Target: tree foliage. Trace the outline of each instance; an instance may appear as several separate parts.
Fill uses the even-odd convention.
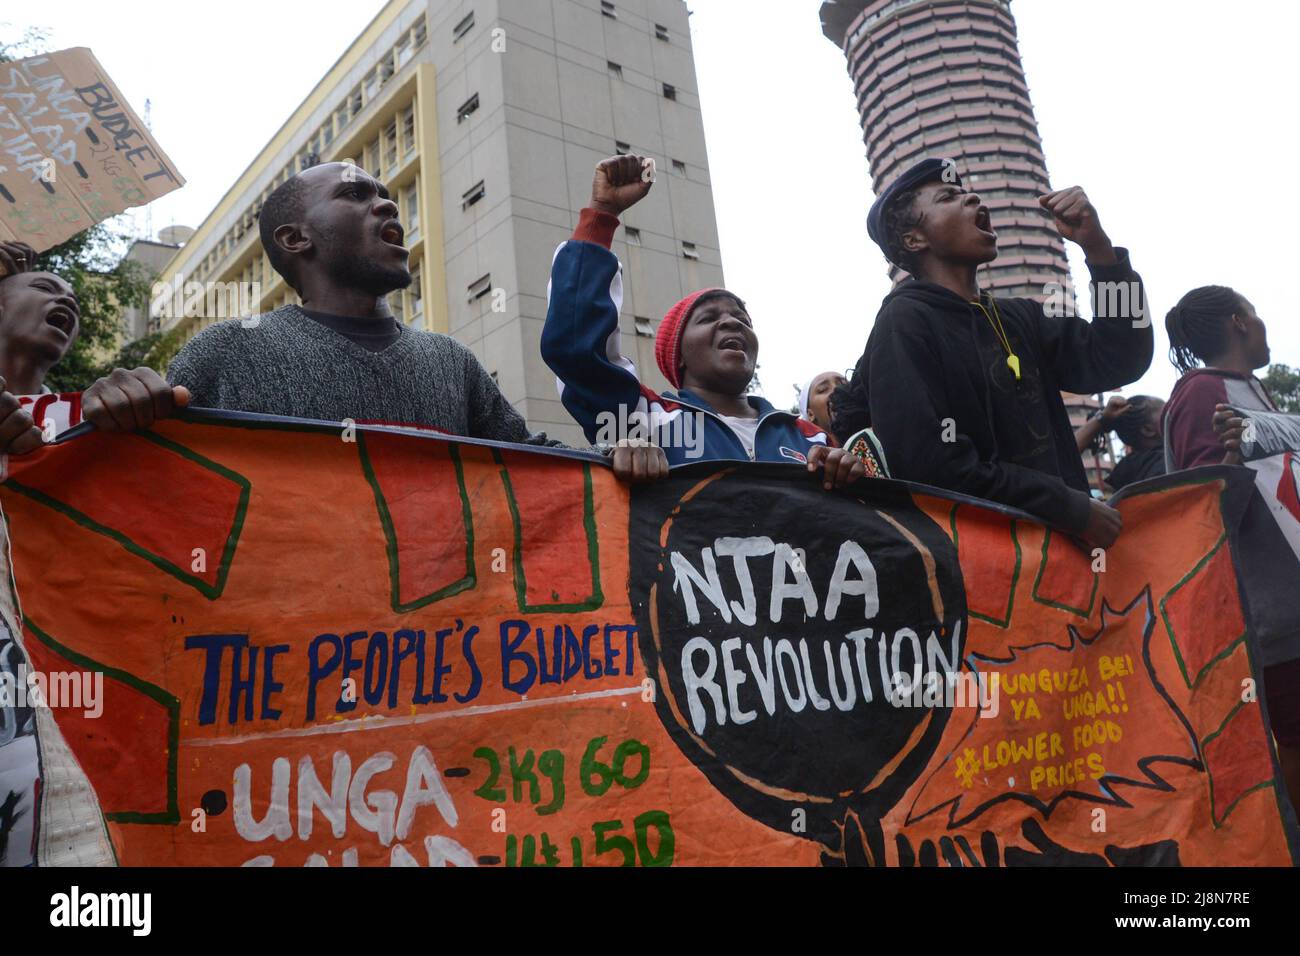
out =
[[[1300,414],[1300,369],[1295,369],[1283,364],[1276,364],[1269,367],[1261,380],[1280,410],[1291,413]]]

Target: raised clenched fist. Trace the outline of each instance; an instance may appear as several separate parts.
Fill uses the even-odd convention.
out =
[[[1041,206],[1054,218],[1055,224],[1062,237],[1079,245],[1093,264],[1110,264],[1117,260],[1114,249],[1101,225],[1096,209],[1082,188],[1076,186],[1043,195],[1039,200]]]
[[[606,159],[597,165],[593,184],[591,208],[619,217],[626,210],[644,198],[652,188],[655,178],[655,167],[654,160],[635,155],[622,155]]]

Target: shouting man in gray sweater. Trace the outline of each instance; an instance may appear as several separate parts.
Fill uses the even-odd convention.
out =
[[[309,419],[428,427],[452,435],[515,443],[548,444],[544,435],[534,436],[471,351],[446,335],[413,330],[394,319],[384,297],[412,283],[398,210],[385,186],[354,165],[333,163],[314,167],[289,179],[270,195],[259,214],[260,237],[272,266],[299,295],[304,306],[287,306],[251,321],[229,320],[206,329],[187,344],[172,362],[167,382],[151,369],[119,370],[93,384],[83,397],[83,417],[103,431],[141,430],[185,405]],[[614,456],[615,473],[624,478],[651,479],[666,474],[667,464],[659,448],[618,448]]]

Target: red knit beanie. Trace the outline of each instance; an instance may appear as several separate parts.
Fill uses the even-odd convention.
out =
[[[660,324],[656,334],[655,353],[657,364],[663,375],[676,390],[681,388],[680,370],[681,362],[681,340],[685,324],[698,300],[703,296],[725,292],[725,290],[714,288],[697,291],[687,296],[670,309]]]

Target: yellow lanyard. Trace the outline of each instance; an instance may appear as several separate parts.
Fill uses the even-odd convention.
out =
[[[1021,381],[1021,371],[1020,360],[1012,348],[996,305],[996,301],[991,296],[990,301],[993,311],[993,316],[988,312],[979,300],[972,303],[983,313],[990,323],[998,339],[1008,354],[1007,364],[1017,381]]]

